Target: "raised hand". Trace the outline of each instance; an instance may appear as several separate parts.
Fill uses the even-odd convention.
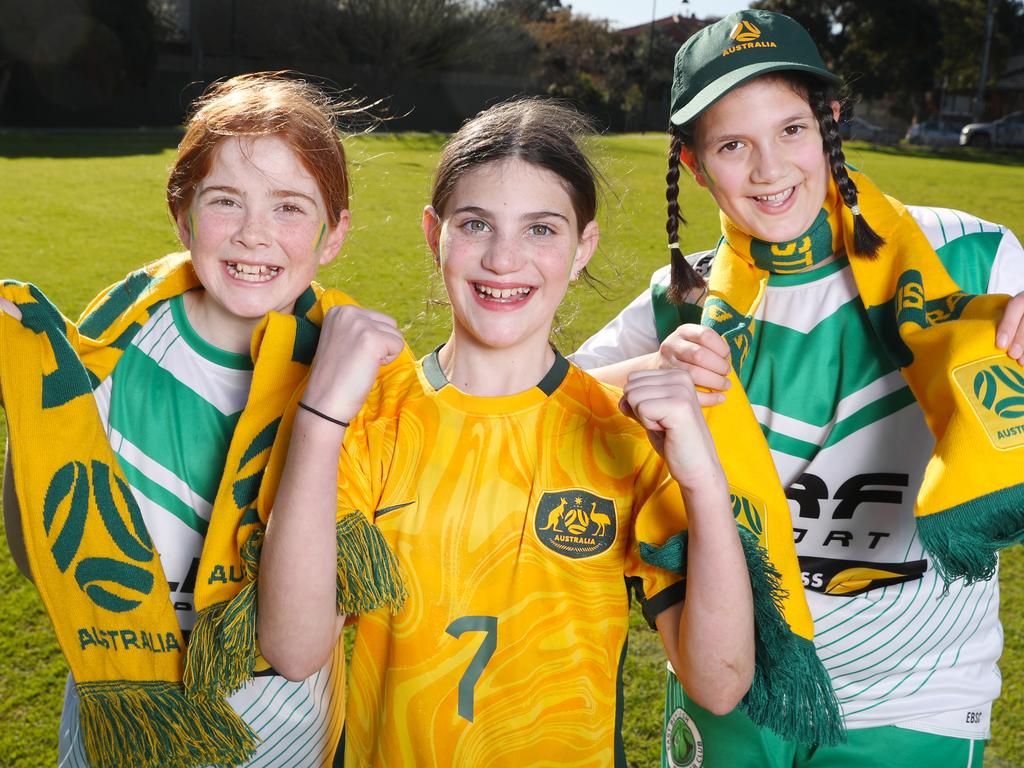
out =
[[[371,389],[380,367],[393,361],[404,349],[404,340],[395,320],[388,315],[349,305],[330,308],[326,313],[309,381],[302,399],[305,404],[333,418],[348,422],[358,413]]]
[[[17,305],[6,299],[0,297],[0,311],[2,311],[20,321],[23,315]]]
[[[716,450],[701,409],[701,404],[691,375],[686,371],[678,369],[636,371],[630,374],[624,388],[620,409],[646,429],[651,443],[666,462],[670,473],[684,491],[699,490],[722,482],[723,474]]]
[[[1011,299],[1007,306],[1002,319],[997,327],[996,338],[996,346],[1007,350],[1007,355],[1024,365],[1024,291]]]
[[[653,362],[658,369],[679,369],[687,372],[695,385],[709,391],[697,390],[697,399],[703,407],[717,405],[725,400],[724,392],[730,385],[727,375],[731,366],[730,346],[721,336],[710,328],[699,324],[685,324],[680,326],[662,342]]]

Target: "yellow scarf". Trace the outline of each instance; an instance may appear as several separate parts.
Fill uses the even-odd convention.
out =
[[[828,675],[816,653],[813,642],[813,623],[806,600],[796,553],[789,506],[759,424],[734,371],[729,374],[732,385],[726,401],[704,412],[730,486],[732,507],[750,573],[754,602],[755,634],[755,676],[742,705],[749,717],[759,726],[770,728],[785,739],[811,744],[834,744],[845,738],[839,706]],[[659,548],[641,542],[641,554],[645,562],[686,575],[686,537],[685,531]]]
[[[204,626],[197,625],[188,652],[187,667],[201,670],[187,690],[182,686],[185,649],[160,562],[126,480],[108,443],[92,395],[93,388],[112,371],[126,345],[162,301],[199,285],[187,254],[174,254],[130,275],[90,303],[76,327],[33,286],[9,282],[0,291],[23,312],[21,323],[0,312],[0,380],[14,459],[14,484],[20,504],[26,550],[33,576],[77,685],[84,744],[94,768],[120,767],[128,754],[132,765],[147,768],[236,765],[249,759],[257,744],[255,735],[224,700],[256,667],[254,579],[261,536],[269,505],[260,514],[253,509],[272,444],[288,440],[277,432],[287,403],[296,400],[316,347],[318,326],[327,307],[353,301],[340,292],[328,291],[318,299],[312,287],[297,300],[295,317],[271,314],[253,336],[254,376],[249,402],[234,432],[201,561],[195,597]],[[355,612],[373,604],[394,603],[402,585],[381,580],[379,568],[371,589],[356,587],[338,598],[344,611]],[[353,554],[349,543],[346,557],[385,563],[384,576],[390,561],[371,538],[369,548]],[[273,490],[262,488],[264,497],[272,502]]]
[[[920,537],[937,571],[947,583],[962,577],[969,582],[991,578],[996,568],[996,551],[1024,537],[1024,485],[1020,471],[1024,464],[1024,373],[995,343],[995,329],[1009,299],[1003,295],[967,295],[951,278],[913,218],[900,203],[882,194],[865,175],[854,172],[862,214],[885,242],[875,259],[852,256],[849,264],[873,330],[916,397],[936,441],[915,506]],[[854,252],[852,214],[840,201],[833,181],[822,212],[828,224],[791,243],[767,245],[753,240],[722,215],[724,237],[715,258],[702,320],[730,341],[735,368],[742,367],[756,329],[753,315],[763,295],[768,276],[764,257],[775,259],[775,271],[788,260],[797,269],[807,265],[818,250]],[[757,452],[768,451],[764,440],[759,440]],[[734,385],[730,400],[741,393]]]

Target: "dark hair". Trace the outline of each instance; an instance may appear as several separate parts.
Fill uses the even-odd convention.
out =
[[[842,142],[832,108],[834,101],[842,104],[847,100],[844,90],[818,79],[787,71],[770,73],[761,77],[783,81],[806,99],[818,124],[824,152],[829,164],[832,177],[836,182],[843,202],[849,209],[858,205],[858,191],[846,168]],[[678,224],[686,222],[680,211],[678,199],[681,148],[694,146],[694,130],[699,117],[683,126],[670,125],[669,132],[671,137],[666,178],[667,186],[668,219],[666,226],[671,253],[671,275],[668,296],[672,302],[681,303],[690,291],[704,286],[704,281],[684,258],[678,246]],[[854,215],[853,243],[855,252],[852,256],[873,259],[884,241],[870,226],[860,213]]]
[[[532,97],[512,100],[490,107],[465,123],[444,145],[435,174],[431,198],[433,208],[442,215],[457,183],[464,174],[488,163],[514,159],[519,159],[552,172],[560,178],[571,201],[577,219],[578,235],[596,215],[600,175],[580,146],[580,140],[597,131],[591,120],[568,104],[547,98]]]
[[[337,99],[294,73],[286,72],[262,72],[238,76],[212,84],[193,105],[167,184],[167,202],[173,218],[190,206],[196,187],[209,172],[217,146],[226,138],[278,136],[295,151],[306,170],[312,175],[323,198],[331,228],[336,226],[342,211],[349,206],[349,184],[345,154],[337,131],[340,118],[366,118],[366,109],[356,102]]]

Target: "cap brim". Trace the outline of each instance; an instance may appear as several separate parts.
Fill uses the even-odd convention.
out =
[[[677,125],[683,125],[693,120],[709,107],[733,89],[746,81],[763,74],[775,71],[800,71],[808,73],[822,80],[836,84],[841,83],[841,78],[823,69],[796,62],[774,61],[772,62],[759,62],[732,71],[717,79],[697,93],[687,104],[670,116],[670,123]]]

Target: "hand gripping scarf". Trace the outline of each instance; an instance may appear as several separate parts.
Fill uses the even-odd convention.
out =
[[[341,292],[307,290],[297,301],[294,317],[272,313],[253,336],[254,376],[249,400],[234,433],[203,552],[195,599],[205,624],[203,643],[191,642],[187,657],[158,554],[101,424],[91,391],[110,373],[128,342],[163,301],[199,285],[187,254],[174,254],[130,275],[90,303],[77,326],[66,319],[34,286],[11,282],[0,285],[0,294],[20,306],[22,322],[0,313],[0,384],[7,416],[26,550],[32,574],[76,683],[86,752],[93,768],[115,768],[126,763],[145,768],[239,765],[251,757],[258,739],[223,698],[242,684],[259,664],[255,640],[255,571],[266,513],[252,510],[281,417],[306,373],[316,347],[319,323],[328,306],[353,302]],[[366,529],[354,537],[345,532],[354,524],[346,518],[339,528],[346,541],[346,562],[359,561],[355,584],[338,597],[345,612],[399,602],[405,594],[391,552]],[[184,664],[208,671],[188,689],[182,684]]]
[[[813,623],[805,596],[796,553],[789,506],[759,425],[734,370],[729,375],[732,384],[725,402],[704,411],[730,487],[731,502],[750,576],[754,605],[755,641],[755,672],[751,687],[741,705],[755,724],[773,730],[785,739],[808,744],[836,744],[845,738],[839,706],[828,675],[816,653],[813,642]],[[645,562],[686,576],[687,532],[682,532],[659,547],[640,541],[640,553]]]
[[[850,173],[858,188],[859,206],[866,220],[885,241],[876,258],[850,257],[853,276],[873,330],[917,399],[936,441],[915,504],[919,535],[936,569],[947,584],[960,577],[970,582],[992,578],[997,564],[996,552],[1024,537],[1024,371],[995,344],[995,329],[1010,298],[1004,295],[968,295],[960,290],[915,222],[900,203],[883,195],[863,174]],[[807,235],[791,243],[769,244],[754,240],[722,215],[724,237],[716,255],[702,320],[730,341],[735,369],[742,367],[756,329],[753,316],[766,286],[768,271],[796,271],[812,263],[815,253],[854,252],[852,214],[841,202],[833,181],[820,216]]]

